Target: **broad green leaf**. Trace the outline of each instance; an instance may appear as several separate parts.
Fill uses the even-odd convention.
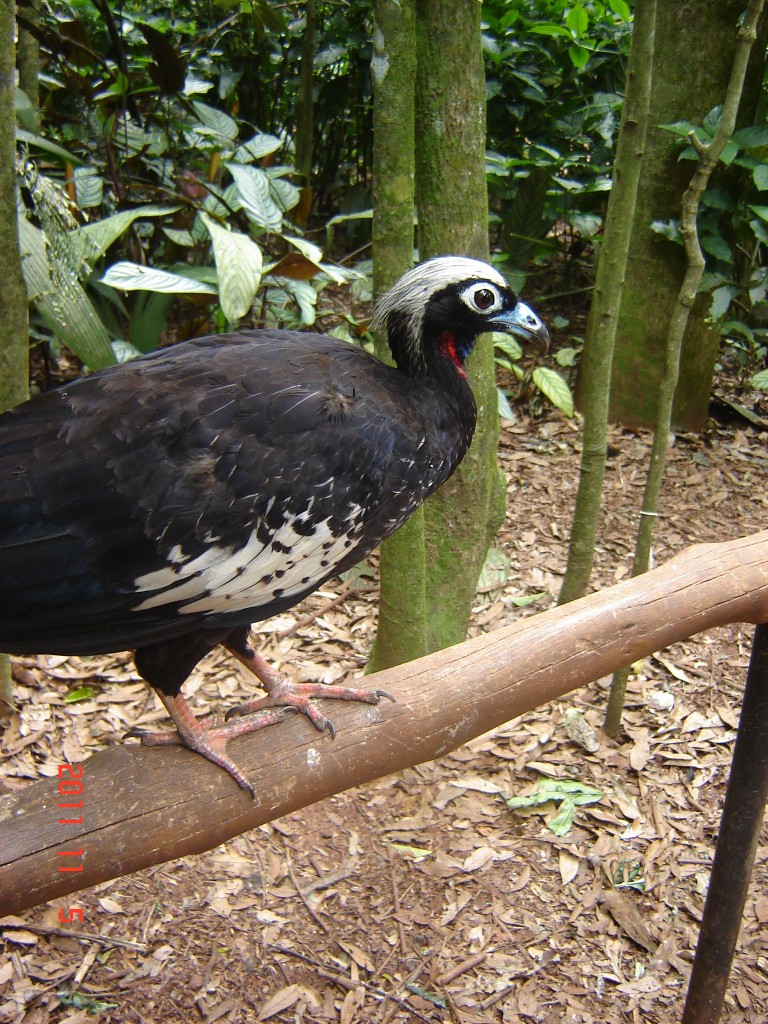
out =
[[[91,166],[82,166],[74,169],[74,182],[77,206],[81,209],[86,209],[100,206],[103,196],[103,177]]]
[[[715,234],[708,232],[702,232],[700,238],[701,248],[706,252],[714,256],[718,259],[730,262],[732,258],[731,248],[720,234]]]
[[[566,25],[574,37],[580,38],[588,31],[589,25],[589,17],[584,7],[577,5],[570,9],[566,15]]]
[[[764,390],[768,391],[768,369],[764,369],[756,373],[750,378],[750,382],[753,387],[759,390]]]
[[[120,290],[142,290],[178,294],[216,294],[217,290],[215,286],[157,268],[147,267],[128,261],[121,261],[108,268],[100,282]]]
[[[631,12],[628,4],[623,0],[609,0],[609,5],[612,11],[620,18],[625,21],[629,22],[631,18]]]
[[[730,285],[725,285],[715,289],[712,293],[712,299],[710,309],[710,316],[716,320],[720,319],[725,315],[733,299],[738,293],[738,288]]]
[[[238,137],[238,124],[227,114],[200,101],[192,101],[192,105],[201,123],[213,134],[219,137],[222,142],[231,143]]]
[[[531,595],[525,595],[517,597],[513,597],[509,599],[513,606],[522,608],[530,605],[548,596],[547,592],[538,592]]]
[[[191,231],[184,229],[177,229],[164,226],[162,229],[166,237],[175,244],[186,247],[192,247],[196,244],[196,240]]]
[[[494,348],[499,350],[504,353],[514,362],[519,361],[523,355],[523,350],[521,344],[513,337],[503,332],[492,332],[491,336]]]
[[[41,150],[57,158],[63,162],[72,164],[74,166],[80,166],[85,163],[81,158],[71,153],[59,145],[46,139],[21,128],[17,128],[16,133],[17,140],[25,142],[30,146]]]
[[[734,143],[740,148],[749,149],[759,148],[768,145],[768,127],[757,125],[753,125],[738,130],[734,132],[731,138]]]
[[[562,367],[572,367],[575,365],[579,355],[579,350],[572,347],[566,347],[558,350],[555,354],[555,361]]]
[[[301,196],[300,190],[294,185],[280,177],[270,177],[270,190],[272,199],[276,207],[284,213],[292,209],[299,203]]]
[[[500,387],[497,387],[497,395],[498,413],[499,417],[516,423],[517,418],[511,405],[506,391]]]
[[[738,154],[739,148],[737,144],[731,139],[724,146],[720,156],[720,161],[727,166],[731,164]]]
[[[754,183],[759,191],[763,191],[768,190],[768,165],[764,164],[759,164],[754,169],[752,175]]]
[[[223,312],[229,322],[235,323],[248,312],[251,307],[260,283],[263,262],[261,250],[256,243],[247,236],[224,228],[207,216],[203,215],[206,226],[211,236],[218,275],[219,291],[219,301]]]
[[[534,383],[549,400],[568,417],[572,417],[574,413],[574,402],[570,387],[560,373],[548,367],[535,367],[532,376]]]
[[[748,209],[752,210],[761,220],[768,222],[768,206],[751,204],[748,204]]]
[[[574,67],[581,69],[589,62],[590,52],[587,48],[577,44],[573,44],[568,47],[569,56]]]
[[[130,210],[122,211],[104,219],[77,229],[72,234],[73,241],[81,246],[84,258],[93,261],[101,257],[114,242],[138,219],[169,215],[178,210],[179,206],[165,206],[147,205]]]
[[[555,835],[560,836],[566,835],[571,829],[573,824],[575,809],[575,804],[572,798],[567,797],[562,801],[559,812],[547,822],[547,826]]]
[[[51,331],[91,369],[97,369],[116,363],[116,358],[111,346],[109,334],[79,282],[68,268],[49,264],[46,236],[23,216],[19,218],[20,249],[22,257],[22,269],[28,296]]]
[[[558,36],[571,39],[571,34],[567,28],[561,24],[549,22],[536,22],[527,26],[527,30],[529,33],[553,37]]]
[[[280,149],[284,142],[275,135],[258,133],[247,142],[240,145],[234,153],[234,160],[241,163],[248,163],[253,160],[258,160]]]
[[[253,166],[229,162],[225,165],[233,178],[239,199],[247,215],[259,226],[270,231],[279,231],[282,225],[282,213],[275,204],[270,195],[270,180],[264,171]]]

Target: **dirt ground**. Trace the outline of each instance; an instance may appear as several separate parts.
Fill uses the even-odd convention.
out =
[[[490,733],[447,757],[330,799],[238,838],[215,850],[103,884],[78,896],[85,918],[66,935],[55,932],[61,900],[0,924],[0,1022],[7,1024],[282,1022],[512,1024],[519,1021],[546,1024],[669,1024],[680,1020],[707,884],[749,653],[751,628],[730,627],[676,645],[634,667],[623,736],[615,743],[599,734],[608,680],[603,680]],[[558,592],[564,568],[579,458],[579,427],[553,412],[533,421],[522,415],[503,429],[501,460],[508,479],[508,514],[498,545],[508,560],[507,579],[479,593],[472,629],[477,634],[550,606]],[[0,777],[11,790],[119,739],[131,725],[161,721],[160,703],[135,678],[128,655],[81,662],[61,657],[17,660],[18,708],[0,741]],[[726,540],[760,530],[766,523],[768,460],[763,434],[747,425],[711,423],[705,435],[676,437],[654,543],[657,564],[694,542]],[[375,595],[368,588],[330,609],[327,590],[263,630],[263,651],[276,661],[286,658],[327,682],[350,678],[361,671],[374,629]],[[614,428],[594,586],[605,587],[628,575],[649,438]],[[723,1021],[756,1024],[768,1019],[768,838],[763,833]],[[576,807],[571,829],[559,837],[548,826],[557,805],[512,812],[503,797],[529,795],[546,779],[579,781],[597,790],[596,803]],[[194,708],[235,703],[246,693],[238,668],[214,654],[186,687]],[[566,719],[576,710],[594,730],[595,742],[584,747],[570,738]],[[84,684],[94,688],[89,698],[67,706],[64,694]],[[525,608],[520,599],[544,594]]]

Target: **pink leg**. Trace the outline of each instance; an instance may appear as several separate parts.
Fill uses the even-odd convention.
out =
[[[255,792],[242,772],[226,751],[228,741],[240,735],[244,735],[283,720],[285,716],[282,710],[265,711],[228,725],[216,728],[207,726],[195,717],[182,693],[170,697],[160,691],[156,691],[166,708],[177,729],[177,733],[165,732],[144,732],[140,730],[133,730],[127,735],[140,737],[143,745],[159,745],[181,744],[198,753],[213,763],[223,768],[255,799]]]
[[[266,697],[256,699],[229,710],[226,717],[263,713],[266,709],[275,707],[292,708],[306,715],[319,731],[328,731],[333,738],[336,731],[331,722],[318,711],[311,698],[320,697],[378,704],[382,696],[394,702],[394,697],[384,690],[374,690],[316,683],[295,683],[269,665],[264,658],[248,646],[227,645],[227,649],[251,672],[257,677],[267,693]]]

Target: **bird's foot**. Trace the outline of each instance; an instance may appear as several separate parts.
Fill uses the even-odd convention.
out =
[[[197,720],[181,693],[172,698],[158,692],[177,728],[177,732],[151,732],[138,729],[131,729],[126,735],[139,738],[144,746],[183,745],[224,769],[255,800],[255,791],[241,770],[227,752],[227,745],[230,740],[284,720],[286,712],[282,709],[268,709],[223,726],[214,727],[205,724],[209,719]]]
[[[386,691],[316,683],[294,683],[284,675],[271,668],[262,657],[249,649],[243,650],[229,648],[249,670],[256,674],[267,693],[267,697],[259,698],[228,710],[225,717],[260,714],[271,708],[293,709],[306,715],[318,731],[326,731],[335,738],[335,729],[331,721],[319,711],[312,698],[318,697],[378,704],[382,696],[394,702],[395,698]]]

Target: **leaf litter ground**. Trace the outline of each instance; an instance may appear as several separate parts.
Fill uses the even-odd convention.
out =
[[[448,756],[320,803],[233,840],[216,850],[97,886],[77,897],[85,912],[80,941],[58,924],[59,901],[0,924],[0,1022],[7,1024],[282,1022],[511,1024],[519,1021],[546,1024],[671,1024],[680,1020],[708,878],[748,661],[752,627],[728,627],[678,644],[636,666],[629,685],[624,733],[617,743],[599,734],[608,680],[600,681],[486,735]],[[561,583],[578,469],[579,430],[555,414],[533,422],[524,419],[503,428],[501,458],[508,480],[508,519],[498,538],[501,558],[479,593],[471,631],[486,632],[552,604]],[[11,790],[117,741],[130,727],[160,723],[164,713],[124,655],[92,659],[26,658],[14,662],[19,713],[5,722],[0,779]],[[693,542],[726,540],[758,531],[766,521],[768,458],[761,432],[711,423],[706,435],[680,435],[671,449],[664,502],[656,530],[655,557],[659,564]],[[301,677],[336,682],[360,675],[374,631],[375,588],[365,576],[314,598],[260,630],[266,656],[299,667]],[[649,443],[648,436],[613,429],[594,585],[604,587],[628,575]],[[768,847],[764,832],[742,927],[724,1022],[754,1024],[768,1020]],[[196,710],[241,701],[248,691],[237,667],[213,654],[185,687]],[[510,811],[503,798],[532,796],[542,783],[580,783],[603,794],[597,802],[573,806],[559,801]],[[93,694],[67,705],[66,694],[88,686]],[[559,813],[564,835],[547,827]]]

